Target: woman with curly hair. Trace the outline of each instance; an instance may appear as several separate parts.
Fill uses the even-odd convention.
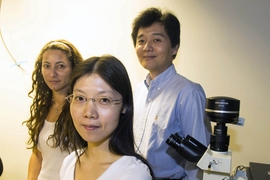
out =
[[[70,152],[74,151],[73,141],[70,137],[71,132],[68,128],[72,122],[69,109],[69,106],[64,97],[68,94],[68,86],[71,74],[77,64],[83,61],[83,59],[76,47],[66,40],[61,39],[61,40],[50,41],[42,48],[35,63],[35,68],[32,74],[32,88],[28,95],[33,101],[30,107],[30,118],[22,123],[27,125],[30,137],[27,143],[32,150],[32,154],[30,158],[28,170],[28,180],[56,180],[60,178],[59,173],[63,160]]]

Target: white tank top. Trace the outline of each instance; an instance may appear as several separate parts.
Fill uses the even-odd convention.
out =
[[[48,137],[52,134],[53,134],[55,126],[55,122],[49,122],[45,119],[44,125],[40,133],[39,137],[38,146],[37,145],[38,150],[42,153],[42,159],[43,157],[42,163],[42,167],[39,175],[38,180],[59,180],[60,178],[59,174],[62,163],[64,159],[68,154],[66,151],[62,153],[59,147],[55,148],[50,147],[47,143],[52,144],[52,139],[49,140],[51,141],[47,141]]]

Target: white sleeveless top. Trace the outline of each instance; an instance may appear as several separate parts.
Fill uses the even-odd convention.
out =
[[[38,149],[42,154],[42,159],[43,157],[42,163],[42,167],[40,173],[38,177],[38,180],[59,180],[60,178],[59,174],[62,163],[64,159],[68,154],[66,151],[62,153],[59,147],[55,148],[50,147],[47,143],[52,144],[52,140],[51,140],[47,142],[48,137],[52,134],[53,134],[55,126],[55,122],[49,122],[45,119],[44,125],[39,135],[39,139],[37,147]]]

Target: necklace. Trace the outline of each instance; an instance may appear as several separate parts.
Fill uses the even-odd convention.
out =
[[[55,102],[53,101],[52,100],[52,104],[55,111],[55,114],[58,114],[59,110],[59,109],[60,108],[55,106]]]
[[[55,113],[58,114],[58,112],[59,108],[57,106],[56,108],[53,102],[53,108],[55,109]]]

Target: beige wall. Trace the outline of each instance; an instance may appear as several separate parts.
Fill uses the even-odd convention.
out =
[[[231,136],[230,147],[233,151],[233,167],[240,165],[248,166],[249,161],[270,163],[270,110],[269,106],[270,98],[270,70],[270,34],[269,12],[270,0],[240,0],[236,1],[210,0],[201,1],[197,0],[127,0],[80,0],[76,1],[66,0],[2,0],[1,18],[0,20],[3,37],[10,52],[17,62],[26,62],[22,64],[25,72],[14,66],[14,62],[1,41],[0,44],[0,59],[1,63],[0,70],[0,155],[4,163],[5,168],[1,180],[20,179],[26,179],[28,161],[31,151],[26,149],[26,141],[28,137],[27,128],[21,124],[29,115],[30,98],[26,97],[31,85],[31,75],[35,59],[41,48],[45,43],[53,39],[63,38],[69,40],[79,48],[84,58],[94,55],[100,55],[106,53],[112,54],[122,60],[128,70],[133,86],[145,77],[146,72],[137,61],[130,36],[131,30],[131,22],[138,12],[149,6],[156,6],[172,10],[179,17],[182,27],[181,45],[179,54],[175,60],[175,64],[178,72],[190,79],[201,84],[205,90],[207,97],[220,95],[233,97],[241,100],[240,111],[240,116],[245,118],[244,127],[227,124]]]

